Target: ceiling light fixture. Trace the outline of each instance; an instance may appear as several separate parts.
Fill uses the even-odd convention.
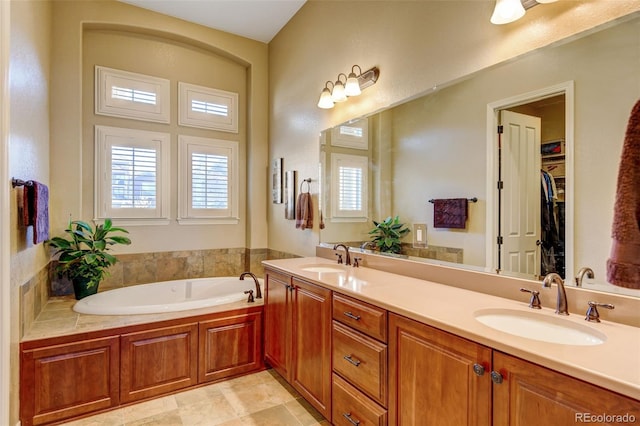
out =
[[[348,97],[358,96],[365,88],[375,84],[379,76],[379,70],[376,66],[362,73],[360,66],[354,64],[348,76],[343,73],[338,74],[336,82],[327,81],[324,88],[321,93],[318,103],[318,108],[328,109],[333,107],[336,103],[346,101]],[[344,76],[345,82],[341,81]],[[356,74],[356,68],[359,73],[360,74]],[[331,84],[331,89],[327,86]]]

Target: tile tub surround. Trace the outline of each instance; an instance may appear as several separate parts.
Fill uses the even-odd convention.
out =
[[[62,424],[66,426],[93,426],[98,425],[121,426],[161,425],[174,426],[231,426],[252,425],[313,426],[318,425],[329,426],[328,422],[316,411],[289,385],[273,370],[267,370],[214,384],[185,391]]]
[[[517,300],[471,291],[431,280],[419,279],[369,268],[366,261],[361,268],[344,267],[345,273],[310,272],[302,269],[305,265],[335,265],[335,261],[319,257],[307,258],[265,261],[265,265],[288,274],[292,274],[324,287],[356,298],[396,313],[461,337],[627,396],[640,400],[640,330],[636,327],[604,320],[600,323],[585,323],[583,314],[573,314],[562,319],[601,331],[608,337],[603,344],[587,347],[547,343],[507,334],[488,327],[476,320],[473,315],[476,310],[488,308],[519,310],[529,313],[527,297]],[[542,301],[545,308],[535,314],[555,317],[554,305]],[[556,288],[552,290],[555,301]]]

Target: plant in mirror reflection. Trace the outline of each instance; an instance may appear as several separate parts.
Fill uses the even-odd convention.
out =
[[[399,216],[397,215],[394,217],[388,216],[384,221],[380,222],[373,221],[375,227],[368,234],[373,236],[372,241],[381,252],[400,254],[402,250],[401,244],[401,240],[406,234],[410,232],[410,229],[406,228],[404,224],[399,222]]]

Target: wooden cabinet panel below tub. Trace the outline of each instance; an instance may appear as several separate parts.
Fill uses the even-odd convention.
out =
[[[185,324],[187,325],[163,328],[121,335],[121,401],[125,403],[147,398],[195,385],[197,381],[198,333],[198,323]]]
[[[199,327],[199,383],[218,380],[263,368],[262,345],[262,311],[200,322]]]
[[[21,417],[23,426],[44,424],[116,406],[119,404],[119,338],[115,336],[54,345],[23,351],[21,358]]]

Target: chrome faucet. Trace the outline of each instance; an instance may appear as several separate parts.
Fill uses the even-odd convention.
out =
[[[587,267],[582,267],[578,272],[575,278],[575,282],[577,287],[581,287],[584,276],[586,273],[587,278],[592,279],[594,279],[594,272],[591,268]]]
[[[555,313],[561,315],[569,315],[567,304],[567,299],[563,281],[561,277],[556,273],[548,273],[544,278],[542,284],[543,287],[551,287],[554,282],[557,287],[557,298],[556,309]]]
[[[336,250],[340,247],[344,248],[346,254],[345,255],[345,264],[348,266],[352,265],[351,264],[351,260],[350,256],[349,249],[345,244],[335,244],[333,248],[333,250]]]
[[[240,275],[239,279],[244,281],[244,277],[247,275],[251,276],[255,282],[256,290],[255,298],[262,298],[261,290],[260,285],[258,279],[253,273],[249,272],[244,272]]]

